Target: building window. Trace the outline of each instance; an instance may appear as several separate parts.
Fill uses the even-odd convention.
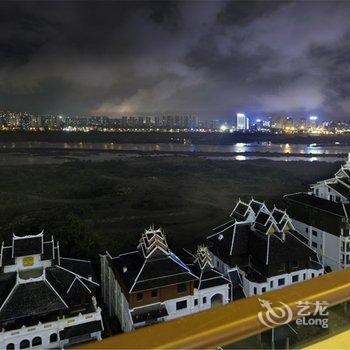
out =
[[[266,287],[262,287],[261,291],[263,292],[261,293],[265,293],[266,291]]]
[[[158,290],[156,289],[152,290],[151,291],[151,296],[152,298],[156,298],[158,295]]]
[[[350,229],[343,229],[343,236],[348,237],[350,234]]]
[[[318,234],[316,230],[312,230],[312,235],[316,237],[318,236]]]
[[[187,300],[182,300],[184,301],[180,301],[176,303],[176,310],[179,310],[187,308]]]
[[[306,280],[306,273],[303,274],[303,279]]]
[[[207,302],[207,297],[203,297],[203,304],[206,304]]]
[[[285,281],[285,279],[284,278],[280,278],[279,280],[278,278],[278,286],[280,286],[284,285]]]
[[[273,288],[274,284],[272,279],[270,282],[270,288]]]
[[[314,278],[315,276],[315,274],[313,273],[311,273],[311,278]]]
[[[316,242],[312,242],[312,247],[317,248],[317,243]]]
[[[140,292],[136,294],[137,301],[141,301],[143,298],[143,294],[144,293]]]
[[[15,348],[15,347],[14,343],[9,343],[8,345],[7,343],[6,350],[14,350]]]
[[[198,298],[194,299],[194,306],[197,306],[198,304],[198,299],[196,299]]]
[[[58,337],[56,333],[54,333],[50,335],[50,343],[57,342],[58,341]]]
[[[298,282],[299,278],[299,276],[298,275],[294,275],[293,277],[292,275],[292,280],[293,284],[294,282]]]
[[[253,289],[253,294],[256,295],[257,293],[257,289],[255,286]]]
[[[348,255],[346,255],[346,264],[350,264],[350,256]]]
[[[177,285],[177,292],[180,293],[186,292],[187,288],[186,289],[186,285],[185,283],[181,283]]]
[[[41,337],[35,337],[34,339],[33,337],[32,343],[32,347],[42,345],[42,341]]]
[[[305,231],[307,234],[309,231],[309,230],[306,226]]]
[[[20,349],[25,349],[30,347],[30,343],[29,340],[25,339],[26,340],[22,340],[20,343]]]

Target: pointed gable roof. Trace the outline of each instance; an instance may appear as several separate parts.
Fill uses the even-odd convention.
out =
[[[230,283],[229,279],[225,277],[222,273],[215,269],[212,260],[212,256],[208,248],[204,245],[197,246],[197,252],[194,261],[193,266],[193,270],[198,274],[199,278],[197,284],[197,288],[200,290],[216,286],[228,284]]]
[[[295,230],[291,220],[286,211],[283,211],[275,207],[270,211],[265,207],[254,204],[260,210],[256,210],[258,214],[253,222],[235,222],[229,226],[223,226],[221,233],[215,233],[207,238],[212,245],[214,253],[225,262],[231,264],[232,258],[248,262],[249,260],[244,258],[250,257],[261,264],[265,264],[289,261],[294,258],[317,260],[312,250],[304,246],[303,242],[291,235]]]
[[[161,254],[169,255],[170,253],[166,239],[166,238],[161,228],[159,228],[156,230],[151,226],[150,228],[145,230],[141,237],[138,248],[143,254],[145,258],[147,258],[157,253],[158,254],[163,255]]]
[[[199,245],[201,246],[198,246],[195,261],[199,266],[201,270],[214,268],[213,267],[213,264],[211,255],[207,247],[203,245]]]
[[[244,221],[248,219],[249,215],[251,209],[248,204],[244,202],[239,199],[235,206],[230,215],[230,217],[238,221]]]
[[[141,237],[137,252],[133,251],[121,254],[116,257],[109,259],[112,269],[115,273],[116,278],[121,278],[129,293],[137,292],[185,282],[193,281],[197,279],[186,264],[173,253],[169,248],[164,234],[162,230],[151,227],[147,230],[145,230]]]

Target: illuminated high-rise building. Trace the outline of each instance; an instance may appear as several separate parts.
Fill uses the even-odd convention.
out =
[[[236,124],[237,130],[248,130],[249,128],[249,120],[245,115],[244,113],[237,113],[236,116]]]

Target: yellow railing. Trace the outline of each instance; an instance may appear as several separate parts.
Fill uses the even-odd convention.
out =
[[[214,348],[233,343],[269,329],[261,323],[257,316],[259,312],[263,311],[259,302],[259,297],[275,303],[282,302],[288,305],[293,312],[293,319],[297,318],[298,301],[308,301],[312,303],[325,300],[331,306],[350,300],[350,269],[345,269],[277,290],[266,293],[262,296],[251,297],[205,311],[177,319],[142,328],[132,332],[106,338],[99,342],[86,343],[79,347],[83,349],[191,349],[203,349]],[[313,305],[310,309],[312,312]]]

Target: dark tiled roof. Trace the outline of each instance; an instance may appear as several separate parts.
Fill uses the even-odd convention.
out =
[[[17,239],[15,238],[13,241],[13,256],[16,257],[26,256],[27,255],[42,254],[42,247],[43,241],[42,236],[38,236],[36,237],[23,238]]]
[[[92,295],[92,293],[91,291],[80,279],[76,278],[72,283],[68,290],[67,291],[67,295],[72,298],[76,300],[76,299],[85,295]]]
[[[233,226],[236,221],[237,220],[229,220],[229,221],[219,226],[218,226],[212,230],[216,233],[220,233],[218,232],[224,231],[228,229]]]
[[[153,304],[155,305],[150,305],[145,307],[139,308],[136,309],[131,312],[131,316],[134,323],[144,322],[147,321],[156,320],[159,318],[163,317],[168,316],[168,313],[166,308],[164,304]]]
[[[342,177],[337,179],[348,185],[349,187],[350,185],[350,178],[346,177]]]
[[[236,270],[232,271],[231,270],[228,274],[231,284],[231,295],[232,301],[233,301],[245,298],[245,297],[241,283],[241,282],[238,271]]]
[[[46,277],[49,282],[55,289],[66,303],[67,305],[71,305],[72,302],[76,306],[76,302],[79,297],[88,296],[95,293],[94,292],[97,286],[96,284],[86,279],[80,277],[71,272],[61,268],[57,266],[54,266],[46,269]],[[84,301],[82,297],[82,302]],[[91,292],[90,294],[89,289]]]
[[[103,329],[101,321],[93,321],[73,326],[64,328],[63,330],[59,332],[60,339],[62,340],[85,335],[90,334],[96,332],[102,331]]]
[[[135,251],[129,253],[123,254],[109,260],[111,266],[113,270],[117,272],[122,278],[125,285],[129,290],[135,281],[136,277],[144,263],[144,259],[142,255],[139,251]]]
[[[273,211],[272,215],[273,217],[276,221],[278,223],[281,221],[284,215],[284,212],[279,211],[275,210],[276,211]]]
[[[92,265],[90,261],[76,259],[66,258],[61,257],[60,260],[60,266],[61,266],[79,275],[87,278],[89,277],[93,277],[94,275]]]
[[[192,275],[188,267],[178,258],[172,253],[169,255],[163,254],[154,258],[145,259],[139,251],[135,251],[128,254],[121,255],[110,260],[112,267],[116,270],[123,280],[124,283],[129,290],[134,292],[164,286],[191,281],[196,279],[196,277]]]
[[[13,258],[12,257],[12,247],[4,247],[3,249],[2,262],[2,266],[11,265],[13,265],[15,263],[15,259]]]
[[[339,183],[327,184],[327,186],[328,186],[341,195],[346,198],[349,198],[350,196],[350,192],[349,188],[342,184],[338,182]]]
[[[244,270],[246,274],[246,278],[250,281],[252,281],[258,283],[262,283],[266,282],[266,277],[256,270],[252,268],[249,266],[245,266],[240,268],[243,270]]]
[[[44,242],[43,245],[43,250],[42,259],[45,260],[52,260],[54,257],[54,245],[53,241],[49,241],[51,242]]]
[[[206,268],[202,271],[200,271],[199,278],[198,289],[200,290],[216,286],[228,284],[230,283],[230,281],[214,268]]]
[[[236,226],[236,230],[234,236],[234,241],[232,255],[240,255],[248,253],[250,234],[250,228],[249,224],[245,224],[243,225],[238,225]],[[231,246],[231,241],[230,244],[225,248],[229,250]]]
[[[243,216],[245,215],[248,209],[248,206],[247,205],[243,203],[239,203],[235,209],[234,212],[235,212]]]
[[[10,297],[6,302],[0,312],[0,321],[4,322],[5,321],[13,320],[31,316],[38,316],[67,309],[67,308],[52,288],[44,281],[27,283],[17,285]]]
[[[251,202],[250,206],[254,212],[256,215],[262,206],[262,204],[254,201],[252,202]]]
[[[282,263],[286,263],[294,261],[305,260],[317,260],[317,254],[309,247],[303,243],[296,237],[291,233],[287,233],[285,236],[285,240],[283,241],[273,235],[274,234],[270,235],[269,259],[269,263],[273,264]]]
[[[201,281],[199,288],[200,290],[217,286],[223,285],[227,284],[228,286],[229,282],[226,278],[222,277],[217,277],[217,278],[205,280]]]
[[[288,201],[296,202],[311,207],[324,211],[331,213],[335,215],[343,217],[345,216],[344,211],[343,204],[334,202],[305,193],[297,193],[295,194],[285,195],[284,198]],[[344,204],[345,209],[348,210],[350,205],[348,204]]]
[[[270,216],[270,215],[267,214],[263,212],[260,212],[256,218],[255,222],[260,224],[262,225],[266,225],[267,222]]]
[[[228,274],[230,280],[232,285],[235,286],[240,285],[241,283],[241,282],[238,271],[236,270],[232,270],[234,271],[230,271]]]
[[[16,272],[9,272],[11,273],[6,273],[0,274],[0,307],[1,307],[3,303],[8,296],[10,292],[15,285],[16,281]]]

